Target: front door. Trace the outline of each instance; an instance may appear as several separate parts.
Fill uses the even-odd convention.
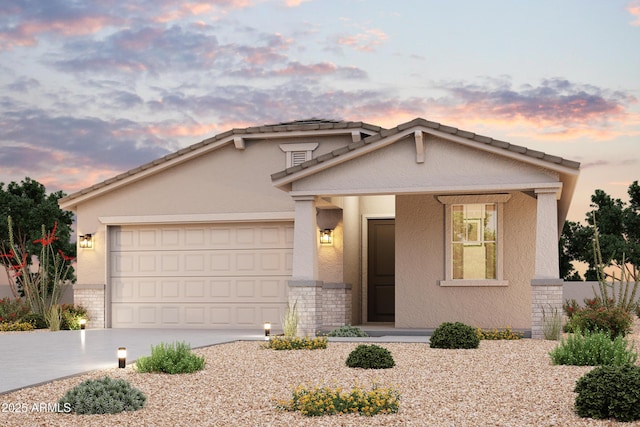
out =
[[[368,224],[368,276],[367,321],[372,322],[394,322],[395,318],[395,219],[369,219]]]

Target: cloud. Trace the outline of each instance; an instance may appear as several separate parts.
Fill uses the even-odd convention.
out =
[[[340,46],[346,46],[358,51],[367,52],[372,52],[385,43],[389,36],[380,29],[372,28],[371,29],[367,29],[359,33],[350,35],[343,35],[337,36],[335,42]]]
[[[635,19],[631,24],[631,25],[636,26],[640,26],[640,0],[632,0],[627,4],[626,9]]]
[[[290,8],[299,6],[303,3],[310,1],[312,0],[284,0],[284,3],[286,7],[290,7]]]
[[[538,85],[528,84],[515,88],[508,77],[492,79],[487,79],[479,83],[455,82],[444,82],[434,85],[439,89],[449,92],[449,96],[435,101],[442,109],[447,110],[449,116],[464,117],[468,119],[489,120],[494,124],[503,122],[537,128],[537,132],[555,137],[567,137],[574,138],[583,133],[594,135],[600,132],[600,137],[610,137],[618,132],[611,126],[613,121],[617,123],[633,119],[628,107],[638,101],[629,93],[601,88],[593,85],[579,84],[560,78],[544,79]]]

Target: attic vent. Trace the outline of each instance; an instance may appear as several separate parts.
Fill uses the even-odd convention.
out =
[[[293,151],[295,152],[291,152],[291,166],[296,166],[308,160],[307,157],[307,153],[309,152],[301,151]]]
[[[290,144],[281,144],[280,147],[281,150],[286,153],[286,168],[296,166],[304,162],[313,158],[313,151],[318,147],[319,143],[294,143]]]

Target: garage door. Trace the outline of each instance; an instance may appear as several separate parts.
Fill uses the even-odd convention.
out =
[[[262,328],[263,322],[279,323],[287,302],[287,283],[291,275],[293,239],[293,223],[251,223],[163,226],[125,226],[109,228],[109,281],[111,289],[111,326],[115,328],[228,328],[245,329]]]

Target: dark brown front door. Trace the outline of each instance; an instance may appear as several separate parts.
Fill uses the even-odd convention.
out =
[[[367,320],[371,322],[393,322],[395,318],[395,219],[370,219],[368,223],[368,279]]]

